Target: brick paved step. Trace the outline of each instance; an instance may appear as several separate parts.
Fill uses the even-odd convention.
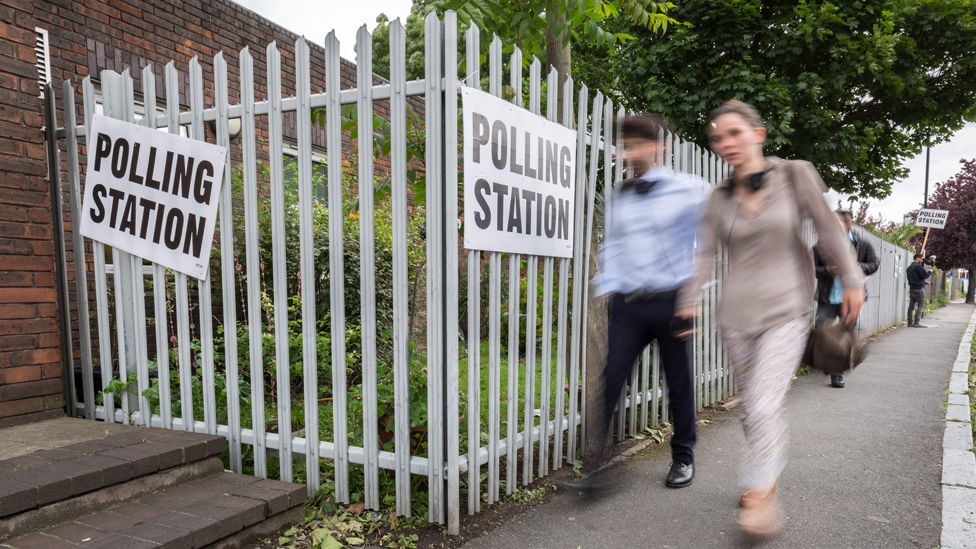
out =
[[[239,547],[301,520],[307,494],[304,486],[225,472],[221,472],[196,479],[82,516],[37,530],[0,544],[4,548],[70,548],[85,547],[138,549],[143,548],[192,548],[213,546]]]
[[[226,448],[226,439],[219,436],[151,428],[130,427],[108,434],[104,437],[50,449],[43,450],[0,461],[0,518],[8,517],[117,484],[196,463],[221,454]]]

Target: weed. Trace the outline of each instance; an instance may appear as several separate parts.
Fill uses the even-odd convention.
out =
[[[522,503],[531,503],[539,501],[549,492],[555,487],[552,484],[546,483],[534,488],[525,488],[514,491],[511,497],[512,500]]]
[[[582,461],[573,461],[572,470],[575,477],[579,479],[584,478],[587,476],[583,469],[583,465]]]

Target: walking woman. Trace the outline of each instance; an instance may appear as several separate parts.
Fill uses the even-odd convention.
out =
[[[753,107],[740,101],[728,101],[710,113],[707,129],[712,149],[732,166],[732,176],[711,195],[699,229],[699,247],[694,275],[678,295],[678,317],[689,318],[695,314],[703,284],[712,276],[715,254],[720,244],[727,248],[729,264],[718,309],[718,320],[739,393],[747,450],[739,481],[741,490],[739,524],[748,535],[775,536],[785,523],[776,496],[777,480],[785,466],[787,446],[785,401],[790,382],[802,356],[808,334],[815,287],[813,255],[803,238],[803,219],[812,220],[826,259],[839,275],[843,285],[841,315],[848,324],[856,320],[864,301],[863,279],[841,227],[822,194],[827,190],[811,163],[803,161],[789,161],[762,155],[766,132],[761,117]]]

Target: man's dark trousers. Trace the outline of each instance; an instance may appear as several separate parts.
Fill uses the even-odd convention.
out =
[[[908,324],[910,325],[919,323],[922,317],[926,303],[925,289],[923,288],[910,288],[909,293]]]
[[[604,397],[603,424],[607,430],[599,441],[607,440],[607,435],[613,423],[613,412],[624,384],[629,378],[636,361],[645,347],[656,339],[660,353],[660,364],[665,376],[669,395],[670,408],[674,429],[671,443],[673,460],[688,464],[693,464],[693,450],[696,440],[696,413],[688,342],[672,336],[670,327],[675,308],[676,291],[652,294],[615,294],[612,298],[609,310],[608,356],[604,374],[605,392]]]

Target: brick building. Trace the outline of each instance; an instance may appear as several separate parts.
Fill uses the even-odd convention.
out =
[[[73,81],[80,104],[80,83],[87,74],[97,79],[100,71],[131,69],[137,93],[142,87],[140,70],[149,63],[155,68],[158,97],[165,98],[162,75],[165,64],[172,59],[185,76],[188,61],[196,55],[204,68],[206,105],[212,104],[213,85],[211,71],[213,56],[222,49],[228,62],[231,103],[238,101],[238,52],[247,45],[254,57],[255,88],[261,100],[266,73],[264,54],[267,44],[275,40],[281,50],[283,95],[294,94],[294,43],[298,36],[227,0],[0,0],[0,256],[0,423],[61,414],[64,408],[68,353],[62,348],[55,247],[56,235],[44,141],[41,81],[52,80],[59,96],[63,79]],[[321,46],[311,42],[312,93],[323,92],[324,52]],[[70,302],[74,303],[74,270],[71,263],[70,237],[66,237],[68,267],[65,272]],[[342,88],[354,87],[356,66],[344,59],[341,66]],[[286,142],[296,134],[293,113],[284,120]],[[314,128],[312,145],[325,147],[325,129]],[[188,105],[188,84],[181,80],[181,104]],[[378,174],[389,168],[385,159],[375,159]],[[347,162],[355,143],[344,140]],[[65,213],[65,231],[71,231],[70,212]],[[72,320],[73,329],[77,332],[77,315],[65,310]],[[386,114],[386,105],[377,103],[377,112]]]

